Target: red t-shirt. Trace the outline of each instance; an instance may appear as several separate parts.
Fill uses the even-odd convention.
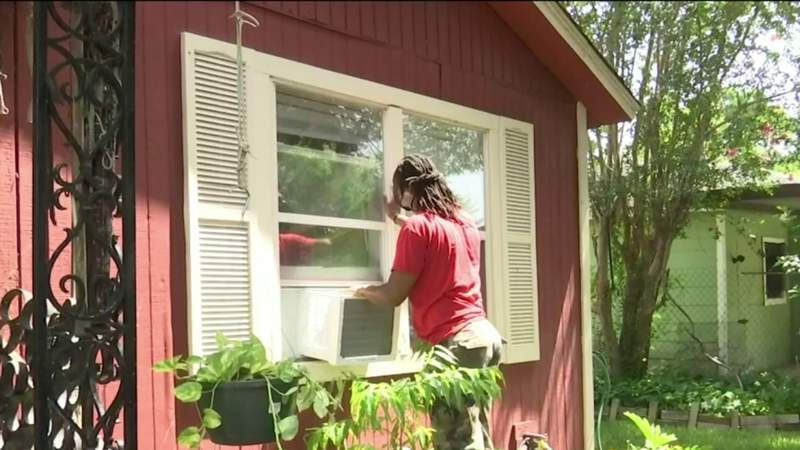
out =
[[[281,233],[279,236],[279,245],[280,265],[293,266],[307,265],[311,263],[312,251],[317,239],[309,237],[296,233]]]
[[[435,345],[458,332],[472,320],[486,316],[482,304],[480,274],[480,234],[473,221],[464,215],[459,221],[444,219],[434,214],[422,213],[410,217],[401,229],[397,243],[395,259],[392,270],[418,276],[409,297],[412,305],[412,318],[415,331],[419,337]]]

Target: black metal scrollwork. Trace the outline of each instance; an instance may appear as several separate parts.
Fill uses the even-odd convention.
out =
[[[9,291],[0,302],[0,333],[3,337],[0,349],[0,448],[9,449],[136,449],[135,259],[133,34],[134,10],[132,2],[34,2],[34,251],[33,296],[22,290]],[[64,229],[64,238],[51,246],[49,239],[57,210],[71,210],[72,221]],[[68,148],[69,162],[53,166],[54,144]],[[72,273],[58,276],[53,268],[61,266],[66,258]]]

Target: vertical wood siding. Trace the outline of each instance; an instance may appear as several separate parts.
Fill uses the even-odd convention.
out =
[[[541,343],[541,361],[504,367],[507,381],[504,398],[495,410],[494,431],[497,447],[512,447],[512,427],[517,422],[534,421],[542,432],[549,433],[554,448],[576,450],[582,446],[582,425],[577,173],[575,154],[575,100],[503,23],[490,6],[482,2],[243,2],[243,7],[261,22],[261,28],[244,30],[246,47],[535,124],[535,149]],[[227,41],[233,41],[232,2],[139,2],[137,8],[136,86],[138,307],[139,321],[139,436],[141,449],[176,449],[175,430],[193,418],[193,410],[173,402],[171,380],[150,370],[153,362],[173,354],[184,353],[187,349],[180,58],[180,32],[187,31]],[[0,117],[0,288],[18,286],[30,288],[31,132],[26,116],[31,87],[24,54],[25,8],[14,3],[0,4],[0,48],[5,72],[11,71],[5,96],[13,115]],[[289,447],[305,448],[300,438]]]

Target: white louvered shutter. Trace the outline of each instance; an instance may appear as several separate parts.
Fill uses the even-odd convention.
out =
[[[216,350],[215,334],[221,332],[230,339],[246,339],[253,332],[264,340],[270,340],[270,336],[263,336],[264,323],[256,323],[255,318],[263,319],[266,280],[273,276],[272,260],[265,252],[273,250],[264,244],[272,228],[258,211],[267,205],[254,206],[271,194],[263,187],[263,171],[255,165],[269,161],[265,154],[258,163],[249,158],[246,168],[247,191],[239,186],[239,151],[237,135],[239,113],[237,91],[237,63],[222,50],[204,47],[203,42],[184,37],[183,48],[184,143],[186,194],[187,264],[190,353],[207,354]],[[253,101],[264,102],[258,94],[251,94],[253,83],[249,67],[245,64],[244,74],[248,119],[246,132],[251,149],[266,150],[263,145],[253,145],[264,140],[263,131],[253,124],[253,113],[262,111],[252,105]]]
[[[502,194],[502,238],[500,243],[503,269],[503,334],[507,341],[504,362],[511,363],[539,360],[539,350],[538,294],[535,235],[535,196],[533,146],[533,125],[502,117],[500,124],[500,158]]]

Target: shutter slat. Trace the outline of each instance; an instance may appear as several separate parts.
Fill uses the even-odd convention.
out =
[[[533,145],[533,131],[532,126],[508,119],[503,119],[501,147],[503,174],[503,225],[505,233],[503,247],[505,278],[505,332],[508,342],[506,353],[506,363],[512,363],[535,360],[539,358],[538,297],[536,277],[535,244]]]
[[[245,207],[248,194],[239,186],[239,146],[237,134],[239,111],[237,92],[237,67],[235,61],[229,61],[222,57],[196,52],[194,57],[193,106],[195,113],[195,120],[191,127],[195,137],[196,171],[198,190],[198,197],[201,202],[221,205]]]
[[[201,338],[203,342],[202,351],[205,353],[214,351],[216,347],[214,338],[218,331],[230,338],[246,338],[251,325],[249,232],[247,223],[243,222],[218,223],[201,220],[199,226],[199,253]],[[226,252],[220,251],[227,246],[232,251]]]

